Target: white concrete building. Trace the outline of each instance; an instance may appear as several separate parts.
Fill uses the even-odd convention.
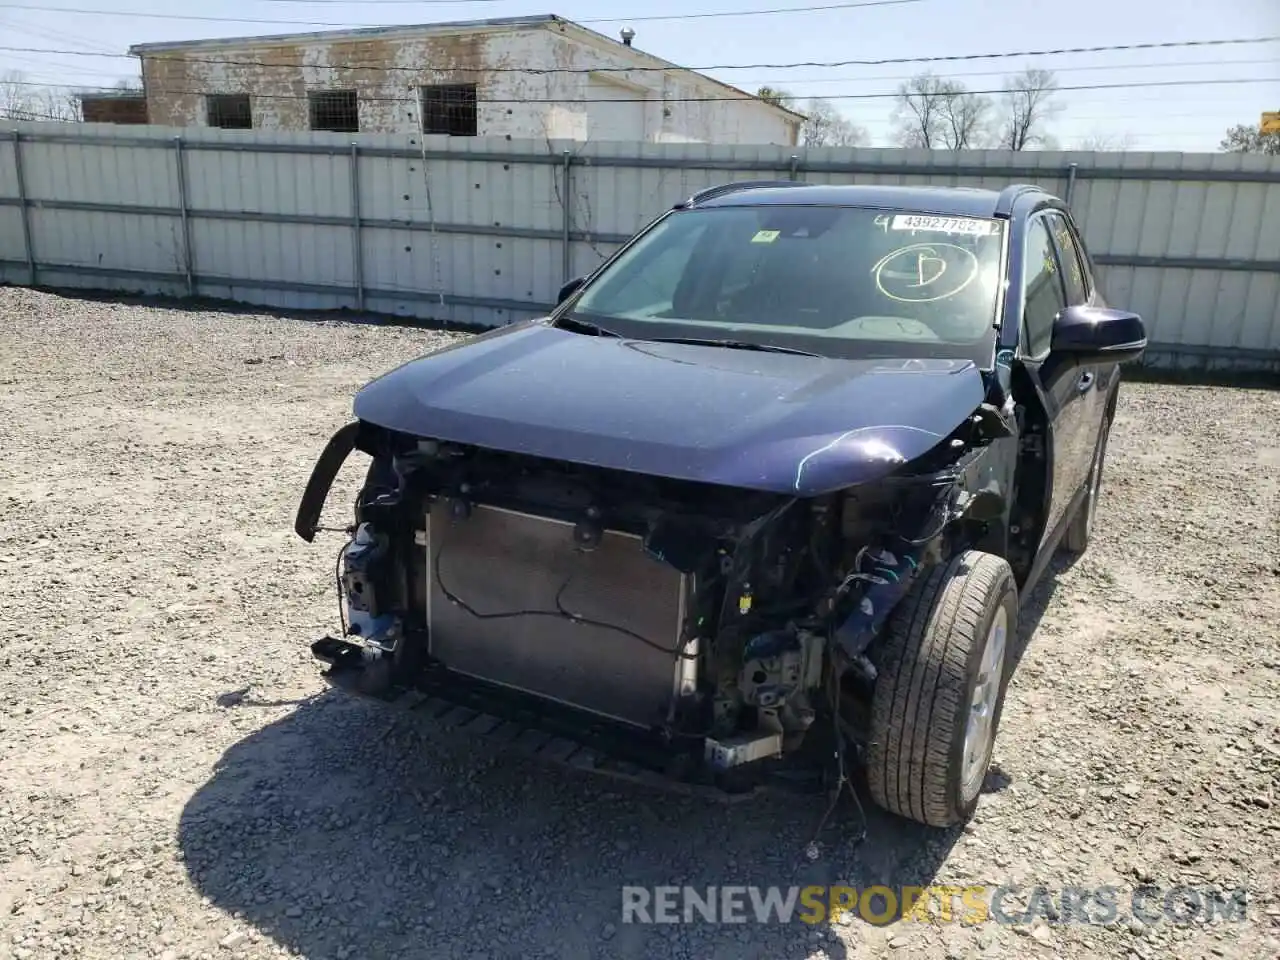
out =
[[[735,88],[632,47],[630,30],[618,41],[552,14],[449,23],[275,36],[142,44],[129,51],[141,59],[149,122],[160,125],[398,133],[418,132],[464,136],[585,140],[795,145],[802,117]]]

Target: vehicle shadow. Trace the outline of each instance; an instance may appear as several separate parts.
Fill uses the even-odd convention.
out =
[[[232,746],[182,812],[178,837],[189,876],[202,896],[280,944],[308,957],[672,957],[689,951],[700,957],[768,957],[847,956],[826,909],[798,902],[790,922],[756,923],[749,893],[742,896],[748,923],[709,923],[696,911],[687,923],[623,923],[623,887],[689,886],[705,898],[707,886],[776,887],[784,898],[792,887],[928,886],[960,832],[937,833],[881,813],[861,794],[868,821],[864,841],[853,801],[839,808],[817,836],[818,857],[805,855],[827,806],[825,798],[760,797],[731,805],[650,790],[524,759],[483,753],[463,734],[432,731],[411,715],[389,730],[387,712],[328,693]],[[859,940],[896,936],[854,916]]]
[[[1054,556],[1029,596],[1024,598],[1019,613],[1019,626],[1017,640],[1011,652],[1013,657],[1011,669],[1016,670],[1034,637],[1047,608],[1059,585],[1059,577],[1075,565],[1080,558],[1060,549]]]
[[[718,958],[848,956],[844,941],[909,948],[926,925],[887,917],[880,895],[838,924],[815,904],[829,903],[830,887],[927,888],[964,832],[931,830],[878,811],[858,784],[865,835],[856,805],[848,799],[815,835],[828,805],[824,797],[762,797],[731,805],[660,792],[498,753],[465,734],[436,730],[416,715],[398,715],[334,692],[301,701],[294,712],[232,746],[183,810],[178,835],[189,876],[203,897],[281,945],[310,958],[417,957]],[[707,887],[777,888],[780,896],[809,885],[825,888],[814,900],[798,902],[790,922],[756,922],[749,894],[744,899],[747,923],[709,923],[696,911],[687,923],[625,923],[622,887],[691,887],[705,898]],[[1015,656],[1020,658],[1051,597],[1064,562],[1056,563],[1026,602]],[[988,778],[987,791],[1003,790],[1010,778],[997,767]],[[816,834],[818,857],[805,855]]]

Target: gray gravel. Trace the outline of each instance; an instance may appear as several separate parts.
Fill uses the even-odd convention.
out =
[[[991,790],[968,830],[938,836],[872,812],[869,839],[855,845],[852,815],[823,832],[816,861],[803,854],[822,811],[820,802],[766,799],[730,809],[476,752],[468,742],[325,691],[305,644],[334,624],[332,569],[338,538],[305,545],[290,532],[294,505],[321,445],[347,415],[352,391],[371,376],[451,338],[441,334],[354,323],[99,302],[0,288],[0,338],[8,361],[0,372],[0,567],[6,600],[0,622],[0,958],[91,957],[525,958],[1088,957],[1276,957],[1280,947],[1280,393],[1127,383],[1119,406],[1097,536],[1088,555],[1041,586],[1026,617],[1038,626],[1010,691]],[[840,924],[637,926],[620,922],[621,884],[960,884],[978,881],[1047,886],[1209,884],[1251,890],[1248,922],[1148,923],[1122,912],[1112,924]],[[350,465],[330,516],[346,509],[359,467]]]

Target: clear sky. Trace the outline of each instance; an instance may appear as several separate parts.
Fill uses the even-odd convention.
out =
[[[1077,0],[1041,4],[1026,0],[929,0],[876,7],[692,19],[647,18],[829,4],[832,0],[701,0],[560,0],[490,0],[466,2],[379,0],[209,0],[189,4],[165,0],[26,0],[0,4],[0,45],[121,53],[132,43],[321,30],[324,26],[291,24],[291,20],[362,26],[555,13],[613,36],[628,23],[636,30],[635,46],[686,66],[939,56],[1172,41],[1280,37],[1280,0]],[[1031,65],[1055,70],[1063,87],[1196,80],[1185,86],[1063,91],[1058,99],[1066,108],[1049,128],[1065,149],[1094,134],[1128,138],[1131,150],[1214,150],[1228,125],[1257,122],[1262,110],[1280,110],[1280,41],[1231,46],[1060,55],[935,65],[933,70],[978,90],[1000,88],[1006,75]],[[870,132],[874,145],[890,144],[892,100],[847,97],[891,94],[899,82],[922,67],[898,64],[889,66],[708,71],[718,78],[753,91],[766,83],[804,96],[847,96],[831,103]],[[0,51],[0,73],[19,69],[32,81],[102,86],[137,72],[131,60]],[[271,21],[256,23],[168,19],[175,14]]]

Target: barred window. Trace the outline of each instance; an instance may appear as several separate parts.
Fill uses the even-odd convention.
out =
[[[310,126],[311,130],[341,132],[359,132],[358,99],[355,89],[340,91],[317,91],[309,94]]]
[[[424,86],[421,90],[421,105],[424,133],[457,136],[477,136],[478,119],[477,112],[477,85],[473,83]]]
[[[207,122],[210,127],[233,129],[251,129],[253,125],[250,98],[248,94],[215,94],[206,96],[206,104]]]

